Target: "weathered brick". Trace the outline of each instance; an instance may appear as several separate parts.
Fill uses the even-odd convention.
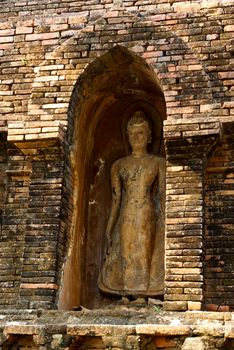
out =
[[[0,44],[6,43],[10,43],[14,41],[14,37],[12,36],[0,36]]]
[[[228,25],[224,26],[224,31],[229,32],[234,32],[234,25]]]
[[[29,41],[37,41],[53,39],[59,38],[59,33],[57,32],[53,33],[43,33],[31,34],[27,34],[26,36],[26,40]]]
[[[14,29],[4,29],[0,30],[0,37],[3,36],[9,36],[14,35],[15,31]]]
[[[16,28],[16,34],[29,34],[33,33],[33,27],[27,27],[19,26],[17,27]]]
[[[71,25],[72,24],[79,24],[87,22],[87,17],[88,19],[89,12],[87,11],[88,12],[78,13],[80,14],[76,16],[72,16],[68,19],[68,23]]]

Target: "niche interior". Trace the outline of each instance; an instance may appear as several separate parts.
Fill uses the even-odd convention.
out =
[[[105,241],[105,229],[111,204],[110,167],[115,160],[128,154],[130,150],[128,144],[126,133],[126,124],[133,112],[139,109],[143,109],[152,123],[152,142],[150,151],[164,157],[163,134],[163,121],[166,117],[166,110],[164,96],[155,72],[142,58],[122,46],[116,46],[105,54],[97,59],[88,66],[75,85],[71,100],[69,115],[70,131],[72,135],[69,140],[72,149],[74,181],[73,230],[70,250],[65,264],[62,285],[59,302],[59,307],[63,309],[71,309],[80,304],[88,308],[96,308],[105,306],[115,302],[116,298],[101,293],[98,288],[98,277],[103,258],[103,253]]]

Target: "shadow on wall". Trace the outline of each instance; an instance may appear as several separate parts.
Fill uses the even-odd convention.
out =
[[[229,124],[224,131],[224,136],[222,141],[216,148],[211,156],[208,160],[206,168],[205,185],[205,219],[206,223],[205,230],[205,295],[205,304],[215,304],[214,306],[226,305],[234,307],[234,284],[233,280],[234,262],[234,234],[233,230],[234,210],[234,166],[233,162],[234,156],[234,124]]]

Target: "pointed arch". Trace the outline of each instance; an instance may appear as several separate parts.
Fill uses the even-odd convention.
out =
[[[102,257],[103,239],[111,200],[109,172],[111,164],[117,159],[127,154],[128,148],[125,132],[127,120],[136,109],[142,108],[151,120],[153,125],[153,138],[152,151],[157,154],[164,154],[162,138],[162,131],[163,121],[166,117],[166,109],[164,97],[160,84],[155,73],[143,59],[122,46],[116,46],[90,64],[79,78],[74,88],[69,109],[67,140],[71,148],[71,160],[74,177],[73,226],[69,255],[65,265],[62,290],[61,290],[59,303],[61,308],[69,308],[80,303],[88,307],[99,307],[110,301],[99,292],[97,285],[98,273]]]

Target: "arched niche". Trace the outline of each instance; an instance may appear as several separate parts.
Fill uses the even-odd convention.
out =
[[[98,276],[103,257],[103,251],[105,235],[105,229],[111,204],[110,171],[111,164],[117,159],[128,154],[129,150],[126,134],[126,124],[131,114],[138,109],[143,109],[151,120],[153,125],[151,151],[156,154],[164,155],[163,138],[163,121],[166,117],[166,111],[164,97],[157,76],[150,66],[141,58],[124,47],[117,46],[90,64],[78,80],[73,92],[69,111],[68,140],[72,149],[71,155],[74,178],[74,197],[73,230],[70,252],[65,264],[63,278],[62,289],[60,293],[59,307],[68,309],[80,304],[89,308],[103,307],[116,299],[103,294],[98,289]]]

